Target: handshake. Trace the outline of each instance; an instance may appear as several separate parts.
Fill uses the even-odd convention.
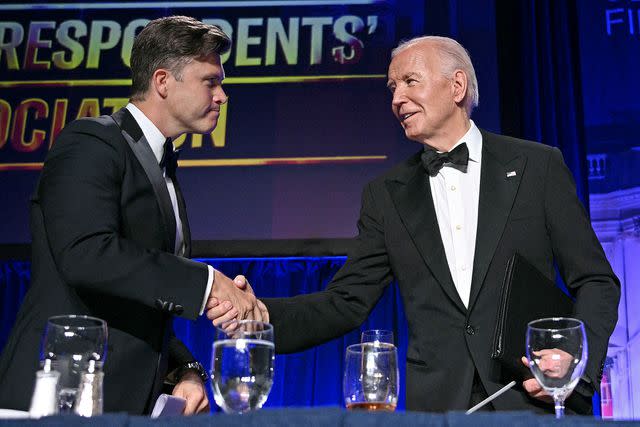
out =
[[[252,288],[244,276],[240,275],[232,280],[221,272],[214,269],[214,278],[205,308],[207,318],[211,320],[216,327],[224,325],[231,321],[248,319],[269,322],[269,315],[266,306],[259,300],[255,296]],[[189,367],[185,374],[181,375],[179,381],[173,389],[172,395],[183,399],[187,402],[182,414],[187,415],[209,411],[209,403],[202,379],[196,371]],[[236,327],[232,324],[227,327],[232,330]]]
[[[255,297],[252,287],[244,276],[240,275],[232,280],[221,272],[216,269],[214,279],[211,289],[205,308],[207,318],[212,321],[214,326],[219,326],[234,320],[243,320],[247,319],[265,322],[269,322],[269,314],[267,308],[260,300]]]

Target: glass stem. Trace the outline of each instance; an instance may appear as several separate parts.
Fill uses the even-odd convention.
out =
[[[554,398],[554,402],[556,419],[559,419],[564,417],[565,406],[564,403],[564,399],[558,398]]]

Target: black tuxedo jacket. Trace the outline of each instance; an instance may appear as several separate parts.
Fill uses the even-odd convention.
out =
[[[171,320],[174,315],[197,318],[205,291],[208,273],[206,265],[173,255],[176,222],[167,187],[157,161],[140,128],[127,110],[123,109],[111,116],[76,120],[64,129],[48,154],[37,189],[31,203],[32,261],[32,281],[0,361],[0,407],[28,409],[39,359],[41,336],[48,317],[60,314],[84,314],[106,319],[109,328],[108,351],[105,365],[104,398],[105,411],[125,411],[136,414],[143,413],[152,399],[158,395],[168,369],[193,359],[187,348],[174,337]],[[178,189],[181,218],[188,250],[189,235],[184,203]]]
[[[500,366],[489,357],[499,300],[499,292],[508,259],[517,251],[551,279],[555,278],[554,261],[571,293],[576,297],[575,316],[585,321],[590,355],[585,378],[597,389],[609,338],[617,319],[619,284],[592,229],[588,218],[576,195],[572,177],[557,149],[540,144],[497,135],[482,131],[483,141],[477,234],[469,308],[464,306],[452,281],[439,231],[428,178],[421,165],[419,153],[367,185],[364,189],[356,242],[345,264],[325,290],[319,293],[279,299],[265,299],[275,329],[276,349],[280,352],[298,351],[343,334],[360,325],[381,296],[385,287],[395,278],[401,291],[409,329],[406,381],[407,409],[429,411],[468,410],[474,373],[476,369],[488,395],[502,387]],[[539,405],[520,390],[512,389],[493,402],[497,410],[537,409]]]

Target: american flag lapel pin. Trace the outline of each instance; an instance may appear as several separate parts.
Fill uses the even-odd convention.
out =
[[[515,177],[516,175],[516,171],[510,171],[506,173],[506,177],[508,178]]]

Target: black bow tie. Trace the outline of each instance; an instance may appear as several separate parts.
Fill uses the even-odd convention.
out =
[[[164,149],[162,158],[159,164],[161,169],[165,169],[166,173],[169,177],[174,178],[176,170],[178,165],[178,161],[180,150],[175,150],[172,143],[171,138],[167,138],[164,144]]]
[[[435,177],[443,166],[447,163],[449,163],[460,166],[465,166],[464,172],[466,172],[466,166],[468,165],[469,153],[466,143],[462,143],[449,152],[443,153],[438,153],[434,150],[426,150],[422,153],[421,158],[423,166],[427,172],[431,177]]]

